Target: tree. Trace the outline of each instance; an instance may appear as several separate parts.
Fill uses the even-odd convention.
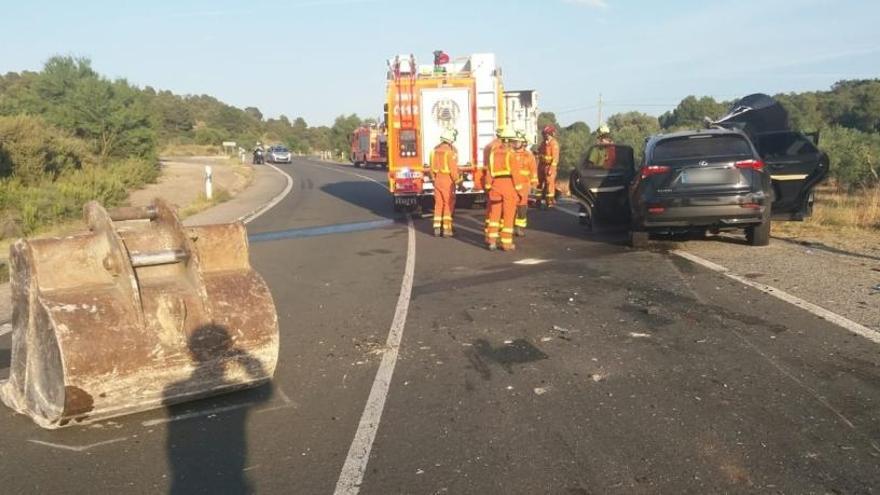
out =
[[[257,121],[263,121],[263,115],[258,108],[254,107],[246,107],[244,110],[245,113],[252,118]]]
[[[332,150],[339,152],[349,149],[351,136],[353,131],[362,124],[361,120],[355,113],[347,116],[341,115],[336,118],[331,129],[331,140],[330,145]]]
[[[641,161],[643,154],[644,146],[646,138],[661,131],[658,119],[643,113],[633,111],[629,112],[616,114],[609,117],[607,122],[612,134],[615,143],[619,144],[628,145],[634,149],[636,162]]]
[[[664,113],[659,120],[660,124],[664,129],[677,128],[701,128],[704,124],[704,118],[716,119],[724,115],[727,111],[728,105],[716,101],[714,98],[706,96],[698,98],[692,95],[683,99],[673,111]]]
[[[570,171],[583,160],[590,145],[591,146],[594,140],[589,127],[586,123],[579,121],[559,130],[558,133],[560,148],[560,155],[559,172],[562,173]]]

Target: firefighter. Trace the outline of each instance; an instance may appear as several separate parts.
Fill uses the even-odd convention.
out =
[[[527,226],[527,216],[529,201],[529,191],[538,184],[537,163],[535,156],[527,147],[528,141],[523,132],[516,132],[517,136],[514,142],[514,148],[518,161],[519,170],[517,176],[517,182],[522,185],[522,193],[519,198],[517,206],[515,224],[515,235],[520,236],[525,236],[525,229]]]
[[[502,124],[496,128],[495,137],[483,150],[484,156],[483,164],[488,164],[491,155],[494,149],[502,143],[500,136],[506,131],[507,127]]]
[[[506,132],[507,126],[503,124],[497,127],[495,133],[495,138],[490,143],[486,145],[483,151],[483,162],[484,166],[488,166],[492,154],[496,148],[502,144],[501,135]],[[489,214],[488,216],[489,203],[487,200],[486,205],[487,212],[486,215],[486,222],[488,223]],[[485,176],[484,181],[485,183]]]
[[[434,148],[431,155],[430,171],[434,185],[434,206],[433,227],[435,236],[453,237],[453,214],[455,203],[455,188],[459,178],[458,158],[457,151],[453,144],[456,139],[456,131],[452,129],[445,129],[441,135],[441,143]]]
[[[500,248],[505,251],[511,251],[516,248],[513,239],[516,208],[521,199],[521,195],[527,194],[522,185],[516,182],[520,167],[512,143],[517,135],[509,129],[505,129],[499,137],[503,143],[496,147],[490,156],[486,172],[485,188],[488,194],[488,215],[486,225],[486,240],[488,249],[493,251],[497,249],[500,241]]]
[[[546,125],[542,131],[543,140],[539,148],[538,154],[539,166],[538,170],[539,176],[539,200],[544,202],[542,207],[554,208],[556,201],[555,194],[557,167],[559,162],[560,150],[559,144],[555,137],[556,131],[555,127],[551,125]]]
[[[597,130],[597,139],[598,137],[597,144],[614,144],[608,125],[602,123]]]
[[[608,169],[613,168],[616,164],[616,150],[613,139],[611,138],[609,126],[601,124],[597,130],[597,137],[596,146],[592,147],[587,159],[588,164],[592,166]]]

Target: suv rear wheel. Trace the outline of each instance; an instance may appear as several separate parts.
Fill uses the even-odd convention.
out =
[[[749,244],[753,246],[765,246],[769,245],[770,239],[770,231],[771,223],[769,219],[765,219],[762,223],[745,229],[746,239]]]

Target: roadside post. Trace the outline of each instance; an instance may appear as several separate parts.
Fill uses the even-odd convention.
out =
[[[212,200],[212,176],[213,174],[211,166],[205,165],[205,195],[207,200]]]

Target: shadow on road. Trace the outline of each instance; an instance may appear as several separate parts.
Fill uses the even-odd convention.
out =
[[[392,200],[388,192],[383,190],[375,185],[365,181],[347,181],[324,184],[320,188],[323,192],[361,208],[366,210],[378,216],[389,219],[396,219],[400,216],[393,211],[393,207]]]
[[[268,401],[272,393],[271,385],[267,384],[236,396],[236,402],[217,415],[190,419],[178,417],[198,410],[194,403],[172,404],[167,406],[170,418],[178,418],[169,423],[166,442],[168,459],[172,477],[169,494],[215,493],[234,494],[254,492],[245,474],[247,458],[246,425],[249,411],[256,405]],[[250,377],[265,376],[261,363],[247,352],[234,348],[226,328],[210,325],[198,328],[189,339],[189,351],[197,367],[188,379],[168,385],[163,393],[167,405],[185,392],[209,383],[213,389],[228,388],[233,382],[217,381],[216,376],[226,376],[229,365],[237,365]]]

